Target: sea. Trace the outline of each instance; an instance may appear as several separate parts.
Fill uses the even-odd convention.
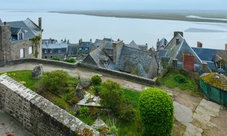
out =
[[[0,19],[4,22],[26,20],[24,19],[29,18],[38,24],[38,18],[42,16],[42,27],[44,30],[43,35],[43,39],[47,39],[51,38],[59,40],[66,39],[70,41],[70,43],[78,43],[79,39],[83,38],[83,41],[88,41],[92,40],[94,42],[96,39],[111,38],[114,40],[121,39],[127,44],[134,40],[136,44],[143,45],[148,44],[148,47],[155,47],[158,39],[166,38],[169,42],[173,37],[174,31],[180,31],[184,32],[184,37],[188,44],[193,47],[197,47],[197,41],[203,42],[203,47],[206,48],[225,49],[225,45],[227,42],[227,23],[196,22],[180,21],[167,20],[147,19],[126,18],[108,17],[93,16],[89,15],[70,14],[54,13],[46,11],[33,11],[11,10],[0,10]],[[202,17],[191,15],[187,18],[202,18]]]

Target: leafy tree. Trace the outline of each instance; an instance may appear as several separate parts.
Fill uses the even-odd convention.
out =
[[[35,50],[34,55],[37,59],[39,53],[38,50],[38,45],[41,39],[41,35],[38,35],[28,40],[32,41],[33,44],[35,44]]]
[[[143,90],[141,93],[139,100],[139,107],[140,115],[143,127],[143,135],[146,136],[153,136],[151,135],[158,136],[170,136],[172,128],[173,128],[173,102],[169,95],[167,93],[160,89],[156,88],[148,88],[150,89]]]
[[[114,110],[112,111],[117,111],[118,108],[119,110],[120,105],[123,103],[124,99],[124,93],[122,89],[121,89],[119,84],[110,80],[107,80],[107,81],[101,84],[100,98],[101,96],[100,104],[105,107]]]
[[[41,82],[42,82],[44,88],[45,88],[50,91],[55,91],[67,85],[67,83],[69,76],[67,72],[62,70],[56,70],[54,71],[53,71],[45,73],[43,77]]]
[[[93,77],[92,75],[91,82],[93,85],[100,85],[102,81],[101,77],[97,75],[94,75]]]

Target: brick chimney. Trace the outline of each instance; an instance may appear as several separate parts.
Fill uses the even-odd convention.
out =
[[[198,48],[202,48],[202,43],[199,41],[197,41],[197,46]]]
[[[183,65],[184,69],[191,71],[194,71],[194,56],[189,54],[183,54]]]
[[[227,50],[227,44],[225,44],[225,50]]]
[[[113,45],[113,62],[116,64],[117,63],[121,53],[121,51],[124,45],[123,41],[119,41],[121,40],[113,42],[112,47]]]

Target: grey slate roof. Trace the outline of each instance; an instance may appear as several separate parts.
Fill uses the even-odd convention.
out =
[[[79,45],[77,52],[77,54],[88,54],[93,50],[96,48],[92,42],[81,42]]]
[[[138,64],[141,64],[146,72],[148,72],[152,58],[148,55],[148,51],[145,51],[129,47],[125,46],[123,46],[119,60],[119,62],[118,62],[120,67],[118,68],[122,71],[128,72],[131,73]]]
[[[105,38],[103,40],[99,39],[96,39],[95,43],[94,41],[94,46],[97,47],[98,47],[104,44],[106,45],[106,47],[112,48],[112,44],[114,41],[110,38]]]
[[[168,41],[164,38],[161,39],[161,40],[157,42],[157,49],[161,49],[159,48],[164,47],[165,48],[168,43]]]
[[[22,30],[23,32],[23,29],[21,28],[11,27],[11,33],[12,35],[16,35]]]
[[[140,49],[136,43],[135,43],[133,39],[129,44],[125,44],[125,46],[132,47],[130,48]]]
[[[42,43],[42,48],[45,49],[54,49],[67,48],[68,44],[64,42],[55,42],[57,43],[43,44]]]
[[[183,62],[183,54],[187,54],[194,55],[194,59],[195,63],[200,64],[202,61],[201,60],[191,47],[190,47],[184,38],[179,34],[176,34],[178,35],[173,38],[172,39],[165,48],[165,50],[169,50],[168,51],[166,55],[167,57],[171,57],[172,59],[174,58],[178,59],[178,62]],[[176,40],[178,39],[179,40],[178,44],[176,44]]]
[[[11,27],[16,28],[23,28],[24,32],[25,30],[24,40],[27,40],[36,36],[40,34],[41,33],[41,29],[32,21],[28,18],[26,20],[22,21],[6,22],[7,25],[8,23]],[[3,25],[3,22],[0,22],[0,25]]]

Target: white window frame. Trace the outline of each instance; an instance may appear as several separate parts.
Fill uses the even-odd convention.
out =
[[[28,50],[28,54],[32,54],[33,53],[33,49],[32,46],[29,46]]]
[[[21,49],[20,50],[20,58],[24,58],[25,56],[25,49],[23,48]]]

